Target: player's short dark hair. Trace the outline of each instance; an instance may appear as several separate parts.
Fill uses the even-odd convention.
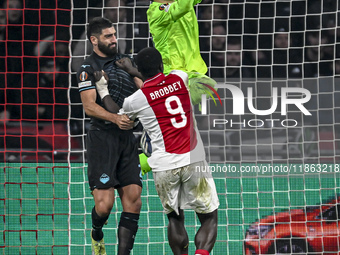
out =
[[[137,56],[136,63],[138,67],[138,71],[146,78],[148,78],[152,77],[160,72],[160,67],[162,63],[162,57],[159,51],[155,48],[151,47],[148,47],[143,49],[139,52]]]
[[[101,17],[94,17],[90,22],[87,27],[87,37],[90,41],[90,37],[93,36],[99,36],[102,32],[103,29],[110,28],[113,26],[112,22],[108,19]]]

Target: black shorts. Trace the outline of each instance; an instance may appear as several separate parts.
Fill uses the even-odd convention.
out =
[[[125,131],[118,129],[113,129],[103,130],[96,128],[92,128],[88,131],[87,138],[87,151],[88,173],[88,179],[91,190],[96,189],[106,189],[112,187],[117,188],[126,186],[132,184],[136,184],[142,187],[142,178],[138,152],[138,147],[135,136],[132,131]]]

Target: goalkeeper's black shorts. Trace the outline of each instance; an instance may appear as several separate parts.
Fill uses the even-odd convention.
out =
[[[87,135],[87,151],[88,173],[88,179],[91,190],[96,189],[106,189],[112,187],[117,188],[126,186],[132,184],[136,184],[142,187],[142,177],[138,154],[138,145],[135,136],[131,130],[127,131],[120,130],[119,128],[109,129],[100,129],[92,126]]]

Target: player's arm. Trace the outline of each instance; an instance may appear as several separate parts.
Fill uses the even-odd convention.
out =
[[[121,109],[120,112],[120,114],[125,114],[130,118],[128,119],[135,120],[137,117],[138,119],[138,112],[140,111],[135,108],[137,107],[134,107],[134,104],[136,100],[138,93],[136,92],[131,95],[125,98]]]
[[[179,19],[187,13],[193,8],[194,0],[178,0],[166,5],[162,4],[158,9],[158,5],[153,6],[153,9],[149,8],[147,12],[148,21],[150,26],[150,30],[166,29],[167,26],[172,22]],[[153,1],[156,2],[161,3],[156,0]]]
[[[108,81],[109,79],[107,74],[103,71],[96,71],[93,73],[94,77],[97,91],[103,103],[106,110],[112,113],[118,113],[120,109],[120,107],[114,102],[109,93],[108,88]]]
[[[179,19],[187,13],[192,10],[193,6],[202,1],[200,0],[178,0],[176,1],[170,5],[168,12],[171,16],[174,21]]]
[[[130,58],[125,57],[120,59],[115,62],[118,67],[122,69],[128,73],[133,77],[134,77],[134,81],[137,87],[137,88],[141,88],[143,85],[142,76],[138,70],[135,66],[134,67]]]
[[[143,86],[143,80],[141,78],[135,77],[134,76],[134,81],[138,89],[142,88]]]
[[[142,151],[139,155],[140,164],[142,175],[144,175],[149,172],[151,171],[151,169],[147,161],[147,158],[150,157],[152,152],[151,141],[150,137],[147,134],[145,130],[143,130],[142,138],[141,139],[140,144]],[[128,115],[130,119],[134,119],[139,118],[138,113],[141,107],[136,106],[134,105],[140,96],[140,95],[137,94],[141,92],[139,91],[138,91],[126,98],[124,100],[122,108],[120,112]]]
[[[127,116],[124,112],[114,101],[109,94],[108,87],[108,81],[109,79],[107,75],[104,71],[95,71],[93,75],[94,75],[97,92],[101,98],[105,109],[110,112],[113,113],[118,113],[119,111],[119,115],[123,115],[128,117],[128,118],[133,120],[135,119],[130,117],[132,116]]]
[[[112,113],[116,113],[120,112],[121,115],[121,109],[118,105],[111,97],[109,94],[108,87],[108,79],[109,79],[107,75],[104,71],[95,71],[94,73],[95,81],[97,92],[99,95],[106,110]]]
[[[97,95],[95,83],[94,71],[90,64],[86,63],[82,65],[77,74],[78,84],[80,95],[84,109],[87,115],[108,121],[112,122],[118,125],[122,129],[131,129],[133,126],[133,122],[130,121],[127,116],[121,116],[109,112],[102,107],[96,103]]]
[[[113,123],[117,124],[120,129],[128,130],[133,128],[133,121],[130,120],[127,115],[120,115],[112,113],[106,110],[102,107],[96,103],[96,100],[97,94],[95,89],[88,89],[90,90],[85,90],[80,93],[82,103],[85,111],[87,115],[97,118],[112,122]]]

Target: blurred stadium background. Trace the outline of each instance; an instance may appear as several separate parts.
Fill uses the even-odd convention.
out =
[[[338,78],[340,71],[340,57],[339,2],[332,0],[311,1],[301,0],[204,0],[196,8],[200,29],[201,53],[209,68],[208,75],[218,81],[218,91],[224,106],[209,100],[206,116],[195,107],[196,120],[204,142],[208,161],[211,166],[236,167],[237,173],[214,173],[220,202],[218,238],[212,254],[244,254],[244,236],[250,225],[263,217],[283,211],[323,204],[326,199],[335,198],[339,192],[339,142],[340,90]],[[0,162],[1,169],[0,182],[0,251],[5,254],[90,254],[91,248],[89,234],[91,223],[90,214],[93,204],[87,181],[85,141],[86,131],[89,126],[88,118],[84,115],[77,88],[76,72],[83,59],[91,50],[85,38],[85,27],[93,16],[107,16],[117,25],[120,52],[135,55],[141,49],[152,44],[146,17],[149,1],[123,0],[52,0],[48,1],[28,0],[0,0]],[[171,254],[167,241],[166,227],[167,222],[154,187],[152,174],[144,175],[143,203],[140,226],[132,254]],[[253,89],[253,104],[256,109],[269,109],[272,103],[272,88],[304,88],[311,92],[311,100],[304,105],[312,115],[308,117],[295,107],[289,107],[287,116],[281,116],[280,107],[269,116],[256,116],[247,109],[244,115],[233,115],[232,95],[226,84],[236,85],[246,96],[248,87]],[[117,242],[116,229],[121,204],[117,202],[105,231],[108,254],[114,254]],[[297,165],[295,173],[274,172],[270,173],[252,172],[240,172],[241,166],[260,166],[264,164],[275,166]],[[199,226],[195,213],[186,211],[187,227],[190,238],[190,253],[194,251],[193,237]],[[282,125],[284,119],[294,119],[298,125],[288,128]],[[226,124],[213,125],[215,119],[228,120]],[[309,171],[299,171],[301,164],[307,164]],[[273,126],[267,119],[278,119]],[[319,173],[318,166],[327,171]]]

